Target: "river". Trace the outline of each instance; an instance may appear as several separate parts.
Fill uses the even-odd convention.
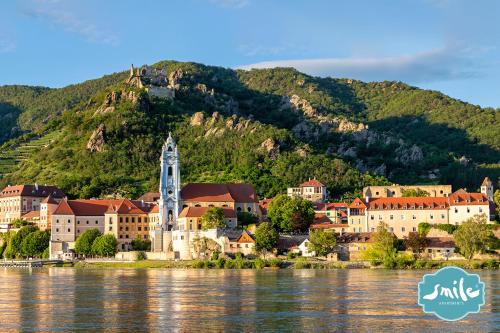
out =
[[[445,322],[431,315],[424,314],[416,302],[417,285],[426,271],[353,270],[202,270],[136,269],[100,269],[47,268],[28,270],[0,269],[0,332],[76,331],[183,332],[250,332],[254,331],[317,332],[410,332],[485,332],[500,331],[500,273],[496,271],[479,271],[482,281],[486,283],[486,303],[479,314],[472,314],[459,322]]]

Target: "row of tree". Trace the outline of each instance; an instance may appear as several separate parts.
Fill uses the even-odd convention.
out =
[[[7,232],[2,235],[3,243],[0,253],[4,257],[9,259],[20,258],[47,258],[49,254],[50,233],[46,231],[42,231],[32,225],[27,225],[20,228],[18,232]]]

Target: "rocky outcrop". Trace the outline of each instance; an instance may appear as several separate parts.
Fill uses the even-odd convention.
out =
[[[217,123],[221,118],[218,112],[213,112],[211,117],[207,122],[206,126],[209,127],[210,127]]]
[[[273,138],[269,138],[262,142],[262,143],[260,147],[265,151],[267,152],[268,157],[272,158],[270,159],[275,159],[279,153],[280,151],[280,146],[278,143],[277,144]]]
[[[181,86],[180,84],[182,79],[184,75],[184,72],[180,69],[176,69],[169,74],[168,79],[168,87],[175,90],[179,90]]]
[[[86,148],[91,152],[101,152],[104,150],[105,138],[105,128],[104,124],[102,124],[95,130],[94,130],[87,144]]]
[[[297,95],[293,94],[289,99],[289,104],[293,110],[302,110],[305,115],[311,117],[319,116],[318,115],[317,110],[311,106],[311,104],[305,99],[301,98]]]
[[[397,160],[404,165],[407,166],[417,163],[423,160],[423,152],[421,148],[415,145],[414,145],[409,148],[410,149],[405,148],[405,146],[401,146],[396,149],[396,153],[398,154]]]
[[[190,121],[190,125],[193,126],[198,126],[203,125],[204,121],[204,114],[201,112],[197,112],[193,114]]]
[[[359,132],[368,129],[368,126],[361,123],[356,123],[346,120],[343,119],[338,122],[338,131],[341,132]]]

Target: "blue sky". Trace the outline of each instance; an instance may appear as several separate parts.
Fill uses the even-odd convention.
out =
[[[138,65],[169,59],[200,62],[205,64],[236,68],[291,66],[311,75],[355,78],[366,81],[399,80],[424,88],[439,90],[451,96],[482,106],[500,107],[500,25],[496,22],[500,13],[500,1],[424,0],[365,1],[303,0],[180,0],[176,1],[86,0],[25,0],[0,2],[0,84],[24,84],[57,87],[99,77],[104,74],[127,69],[131,63]]]

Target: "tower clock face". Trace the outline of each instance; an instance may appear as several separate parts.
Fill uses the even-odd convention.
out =
[[[172,187],[168,187],[167,189],[167,193],[169,196],[173,196],[174,192],[174,188]]]
[[[167,163],[170,165],[173,165],[175,161],[176,160],[172,157],[170,157],[167,159]]]

